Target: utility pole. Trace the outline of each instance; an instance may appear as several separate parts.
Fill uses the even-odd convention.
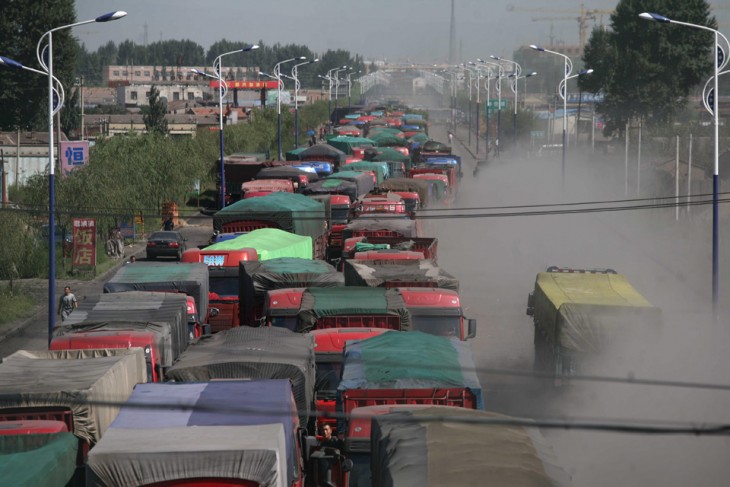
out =
[[[455,0],[451,0],[451,8],[450,27],[449,50],[449,65],[453,66],[456,62],[456,36],[455,13]]]

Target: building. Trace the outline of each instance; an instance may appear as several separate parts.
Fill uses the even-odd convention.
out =
[[[108,86],[116,86],[122,84],[147,84],[167,82],[190,82],[203,78],[191,71],[194,69],[212,74],[215,74],[210,67],[200,66],[149,66],[127,65],[109,65],[102,68],[102,83]],[[222,71],[225,80],[242,79],[256,76],[259,71],[259,67],[228,67],[224,65]]]
[[[6,176],[7,185],[24,185],[32,175],[47,173],[48,169],[48,132],[0,132],[0,157]],[[56,138],[56,142],[68,141],[67,137],[62,132]],[[55,159],[58,163],[58,145],[55,145],[54,150]]]
[[[204,93],[210,93],[210,89],[207,84],[195,83],[176,83],[145,84],[117,85],[117,104],[129,108],[136,107],[147,106],[152,86],[156,87],[160,94],[160,98],[164,98],[168,102],[186,101],[192,104],[197,100],[202,100],[204,97]]]

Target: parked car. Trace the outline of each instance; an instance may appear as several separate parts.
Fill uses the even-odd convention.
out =
[[[179,232],[173,231],[159,231],[151,234],[148,240],[146,248],[146,255],[148,260],[153,260],[159,257],[175,257],[178,261],[181,260],[182,254],[186,249],[186,238],[182,236]]]

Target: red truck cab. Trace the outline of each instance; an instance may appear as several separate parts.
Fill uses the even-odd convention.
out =
[[[419,194],[417,192],[405,191],[393,191],[394,194],[399,195],[404,202],[407,212],[411,218],[415,218],[416,213],[421,207]]]
[[[327,413],[335,413],[336,391],[340,380],[343,358],[342,352],[347,341],[366,339],[383,333],[390,330],[379,328],[332,328],[328,329],[314,330],[310,332],[314,338],[315,346],[316,370],[316,381],[315,388],[317,413],[325,415],[318,415],[317,422],[318,431],[322,424],[328,423],[336,430],[336,420],[332,417],[326,417]]]
[[[239,261],[253,261],[258,260],[258,253],[253,247],[235,250],[210,250],[190,249],[183,253],[182,262],[201,262],[209,265],[209,286],[208,323],[212,332],[217,332],[226,329],[239,326]],[[190,306],[188,308],[190,317]]]
[[[458,292],[453,290],[438,288],[418,288],[397,288],[411,315],[414,330],[439,336],[459,338],[461,341],[476,337],[476,320],[464,318]]]
[[[110,330],[98,329],[93,331],[82,331],[54,337],[50,343],[49,350],[73,350],[139,347],[143,349],[147,368],[147,382],[163,382],[163,372],[160,354],[157,345],[157,338],[154,333],[150,332],[134,330]]]

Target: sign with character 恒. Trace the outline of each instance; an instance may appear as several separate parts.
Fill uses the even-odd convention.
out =
[[[72,171],[88,164],[89,158],[89,145],[88,141],[66,141],[61,142],[60,151],[61,167],[62,175],[65,176],[69,175]]]
[[[74,268],[92,268],[96,266],[96,219],[90,218],[75,218],[72,220],[73,228],[73,255],[72,264]]]

